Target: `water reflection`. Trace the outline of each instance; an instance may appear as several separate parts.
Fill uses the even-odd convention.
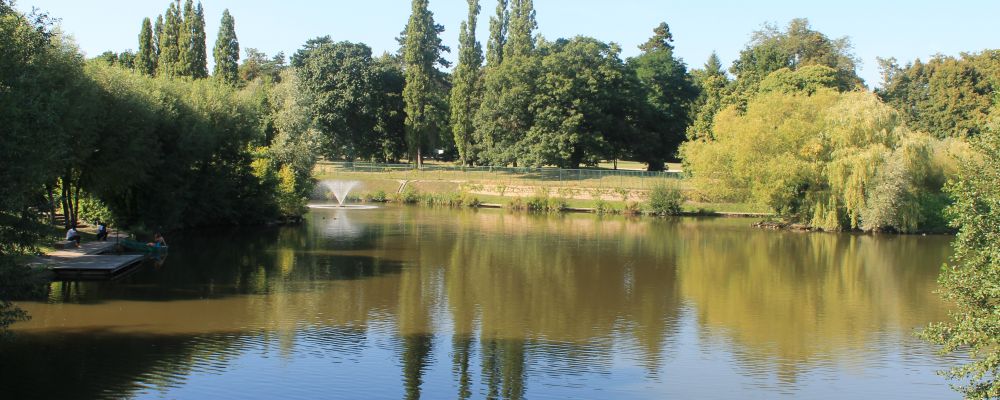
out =
[[[943,365],[930,348],[910,337],[913,328],[945,317],[946,309],[933,293],[938,266],[948,257],[948,237],[883,237],[762,232],[746,228],[747,220],[636,220],[578,215],[555,216],[389,207],[374,211],[314,210],[304,226],[261,230],[195,232],[173,240],[171,258],[160,268],[147,267],[119,282],[53,283],[48,302],[23,305],[36,318],[17,327],[18,339],[1,345],[0,378],[16,394],[64,395],[61,388],[79,383],[84,397],[205,397],[229,387],[256,387],[245,397],[357,397],[453,398],[594,397],[639,398],[674,396],[722,397],[732,393],[813,397],[870,395],[873,388],[890,388],[895,395],[946,397],[952,393],[932,372]],[[48,385],[38,379],[57,365],[67,370],[60,378],[68,385]],[[295,390],[274,392],[267,383]]]

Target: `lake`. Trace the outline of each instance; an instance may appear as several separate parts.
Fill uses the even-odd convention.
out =
[[[20,303],[34,318],[14,326],[15,338],[0,345],[0,386],[5,398],[429,398],[613,398],[617,399],[688,398],[719,399],[742,398],[959,398],[935,372],[957,361],[934,354],[935,348],[912,336],[916,328],[947,318],[948,308],[935,293],[940,267],[950,254],[950,236],[884,236],[763,231],[752,228],[748,219],[603,217],[583,214],[535,215],[502,211],[388,206],[372,210],[313,210],[301,226],[189,231],[168,236],[171,254],[159,263],[146,262],[129,275],[112,282],[53,282],[46,301]]]

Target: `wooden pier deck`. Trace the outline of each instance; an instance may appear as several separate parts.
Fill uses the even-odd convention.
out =
[[[147,256],[143,254],[126,254],[124,255],[84,255],[56,260],[48,268],[55,273],[58,278],[108,278],[116,276],[120,274],[133,265],[139,263]]]
[[[38,259],[35,264],[48,269],[54,273],[57,278],[68,279],[92,279],[111,278],[119,275],[146,258],[147,254],[106,254],[114,251],[117,243],[115,237],[111,237],[106,241],[83,242],[79,248],[73,247],[52,252]]]

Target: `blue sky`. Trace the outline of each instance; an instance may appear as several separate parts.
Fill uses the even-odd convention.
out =
[[[706,1],[630,0],[535,0],[539,33],[549,39],[585,35],[622,45],[624,57],[636,55],[638,45],[646,40],[660,21],[667,21],[675,38],[676,53],[691,67],[701,66],[714,49],[727,67],[736,58],[754,31],[767,21],[783,26],[792,18],[807,17],[814,28],[832,37],[850,36],[861,63],[860,74],[870,86],[880,84],[876,57],[895,57],[903,62],[939,53],[950,55],[989,48],[1000,48],[1000,25],[995,20],[1000,13],[1000,1],[983,0],[921,1],[746,1],[724,0]],[[235,18],[238,37],[242,48],[254,47],[270,55],[283,51],[289,56],[309,38],[328,34],[335,40],[361,41],[371,46],[376,54],[397,49],[395,38],[404,27],[410,12],[410,0],[325,1],[285,0],[280,2],[256,0],[203,0],[207,21],[208,47],[213,45],[223,9],[228,8]],[[101,1],[61,0],[18,0],[17,8],[26,11],[36,7],[60,19],[63,29],[74,37],[82,50],[90,57],[109,50],[135,49],[142,18],[148,16],[152,19],[166,9],[169,0],[105,0]],[[436,21],[447,28],[442,38],[453,50],[446,58],[455,60],[459,23],[466,17],[466,0],[429,0]],[[483,0],[477,39],[484,43],[488,32],[488,18],[494,12],[495,0]]]

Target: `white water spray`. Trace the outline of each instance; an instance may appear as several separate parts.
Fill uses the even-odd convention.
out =
[[[344,207],[344,201],[347,199],[348,193],[360,183],[356,181],[341,181],[332,180],[328,181],[322,181],[321,184],[333,193],[340,207]]]

